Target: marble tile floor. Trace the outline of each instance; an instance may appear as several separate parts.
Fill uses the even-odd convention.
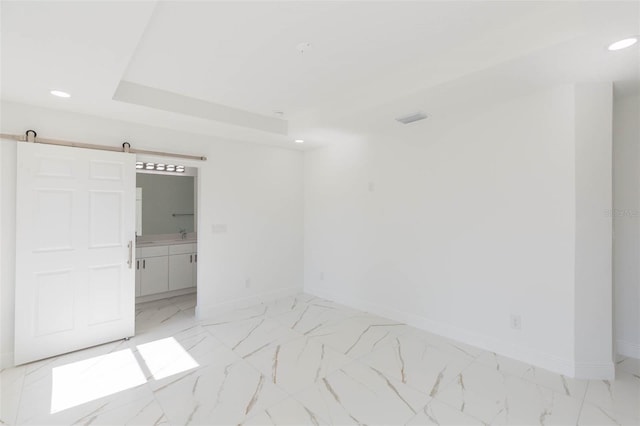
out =
[[[1,388],[0,424],[39,425],[195,425],[200,424],[249,425],[374,425],[459,425],[482,424],[511,425],[640,425],[640,360],[622,359],[618,364],[616,381],[576,380],[440,337],[393,321],[304,294],[299,294],[198,321],[194,318],[195,294],[138,305],[136,313],[136,336],[128,341],[119,341],[0,372]]]

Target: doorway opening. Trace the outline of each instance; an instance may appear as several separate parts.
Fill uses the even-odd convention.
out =
[[[136,313],[153,303],[178,308],[183,314],[194,317],[197,302],[198,272],[198,168],[184,163],[177,159],[164,159],[160,160],[138,156],[136,164],[136,244],[135,261],[136,283]],[[138,318],[136,315],[136,333],[143,324],[138,324]]]

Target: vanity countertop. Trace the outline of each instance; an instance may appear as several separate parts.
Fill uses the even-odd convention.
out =
[[[197,243],[197,233],[193,232],[187,234],[184,240],[179,233],[173,234],[164,234],[140,236],[136,237],[136,247],[139,248],[162,246],[185,244],[192,244]]]
[[[189,244],[197,243],[197,239],[175,239],[171,240],[159,240],[147,241],[137,242],[136,245],[137,248],[151,247],[160,246],[170,245]]]

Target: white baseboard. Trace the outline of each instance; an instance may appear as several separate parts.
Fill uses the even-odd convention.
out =
[[[640,344],[630,342],[623,340],[616,340],[616,348],[617,354],[627,357],[633,358],[640,359]]]
[[[203,319],[222,313],[237,309],[241,309],[280,298],[300,293],[304,290],[300,287],[289,287],[253,295],[247,297],[239,298],[224,302],[215,304],[207,304],[209,305],[199,304],[196,308],[196,315],[198,319]]]
[[[575,365],[575,373],[574,377],[579,379],[606,380],[611,380],[615,378],[615,364],[613,362],[601,364],[577,363]]]
[[[14,363],[13,352],[0,352],[0,369],[5,369],[14,367]]]
[[[279,289],[274,291],[268,292],[258,296],[261,300],[261,301],[265,303],[270,302],[276,299],[282,298],[295,295],[303,292],[302,287],[289,287],[287,288]]]
[[[330,300],[361,310],[385,317],[448,338],[508,357],[573,378],[576,373],[575,364],[572,360],[565,359],[488,336],[466,330],[452,325],[439,322],[423,317],[361,300],[349,300],[326,293],[310,289],[305,289],[306,293]],[[602,370],[593,371],[598,373],[596,378],[600,378]],[[585,365],[585,372],[590,371]]]
[[[194,293],[196,293],[196,287],[192,287],[190,288],[176,290],[143,296],[135,297],[135,304],[159,300],[179,296]]]

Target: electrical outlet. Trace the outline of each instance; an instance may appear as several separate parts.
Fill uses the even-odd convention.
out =
[[[519,315],[511,314],[510,319],[510,324],[511,328],[517,330],[521,330],[521,316]]]
[[[251,287],[251,279],[247,278],[245,281],[245,288],[247,288],[247,289]]]

